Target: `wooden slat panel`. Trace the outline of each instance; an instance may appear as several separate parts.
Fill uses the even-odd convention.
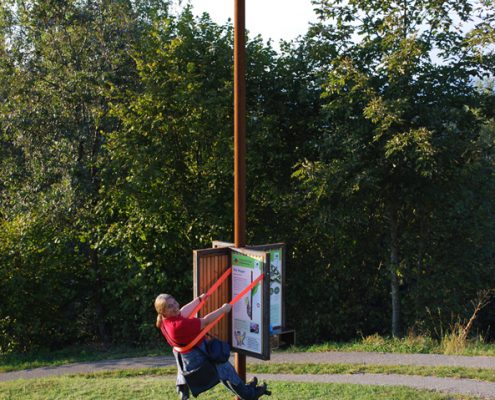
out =
[[[229,267],[229,257],[225,254],[201,254],[200,250],[197,254],[196,276],[199,278],[196,286],[198,291],[196,295],[207,292],[208,290],[220,277]],[[200,310],[199,315],[201,317],[215,310],[230,301],[230,277],[211,295],[204,307]],[[225,341],[229,341],[230,337],[229,332],[229,318],[224,317],[220,321],[209,333]]]

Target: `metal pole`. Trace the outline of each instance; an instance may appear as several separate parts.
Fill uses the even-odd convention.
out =
[[[234,23],[234,176],[234,235],[235,247],[243,247],[246,243],[246,165],[245,159],[246,153],[246,101],[245,78],[246,63],[245,48],[245,0],[235,0]],[[246,356],[235,352],[235,369],[242,380],[246,382]]]
[[[235,207],[234,208],[235,216],[234,220],[235,224],[235,247],[241,247],[245,246],[246,214],[246,167],[245,163],[246,147],[246,107],[245,72],[246,68],[245,63],[245,0],[235,0],[234,33],[234,156],[235,160],[234,171],[235,175],[234,182],[235,189],[234,198]]]

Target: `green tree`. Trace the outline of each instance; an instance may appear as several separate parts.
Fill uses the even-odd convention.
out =
[[[432,251],[429,232],[435,232],[432,215],[440,210],[449,198],[460,196],[462,191],[474,194],[475,187],[459,188],[459,176],[477,177],[473,165],[480,163],[491,168],[481,157],[486,148],[479,140],[480,134],[490,117],[484,102],[486,97],[493,97],[493,93],[480,93],[473,83],[490,74],[494,66],[494,57],[492,48],[494,8],[492,2],[448,1],[441,2],[425,1],[354,0],[349,2],[316,0],[320,22],[312,28],[311,35],[326,57],[320,68],[326,79],[324,98],[323,133],[316,144],[320,150],[319,159],[303,163],[296,174],[304,183],[313,200],[332,217],[344,215],[377,227],[377,248],[382,254],[376,265],[387,264],[390,278],[392,314],[391,321],[392,335],[400,335],[400,288],[413,263],[422,268]],[[451,232],[456,229],[455,223],[443,221]],[[472,22],[475,26],[468,31],[466,24]],[[465,29],[458,28],[458,22],[462,22]],[[490,178],[490,172],[483,177]]]
[[[152,17],[167,14],[167,2],[143,1],[38,1],[21,0],[3,2],[1,8],[2,67],[0,74],[2,90],[1,119],[2,150],[6,155],[2,162],[0,193],[2,204],[0,215],[7,232],[18,236],[20,251],[6,249],[7,254],[19,254],[18,258],[4,258],[0,267],[9,279],[2,280],[3,291],[17,286],[27,299],[24,305],[15,296],[7,303],[13,307],[2,307],[2,316],[15,324],[17,339],[36,343],[44,335],[45,345],[60,342],[62,335],[51,335],[52,329],[68,333],[65,340],[97,337],[105,342],[110,340],[105,296],[107,275],[113,272],[100,245],[110,218],[101,206],[103,194],[101,169],[108,161],[103,145],[105,140],[104,133],[114,129],[117,121],[109,115],[109,99],[106,94],[112,85],[124,89],[137,85],[137,73],[129,50],[147,33]],[[34,316],[38,317],[40,328],[28,332],[38,332],[38,340],[21,330]],[[46,294],[59,290],[61,295],[49,303],[37,301]],[[63,327],[76,318],[85,322],[78,331]],[[31,285],[41,280],[44,290],[42,294]],[[41,318],[49,309],[54,313],[53,318]],[[12,265],[18,263],[18,274],[11,274]],[[25,286],[17,284],[20,276],[25,276]],[[39,279],[51,271],[51,280]],[[16,244],[7,237],[2,245]]]
[[[105,246],[116,249],[113,263],[126,265],[124,276],[114,279],[115,290],[125,291],[126,279],[132,276],[134,300],[125,303],[125,307],[135,310],[135,296],[139,297],[140,306],[137,325],[143,324],[143,335],[151,336],[154,331],[149,303],[159,290],[173,292],[180,301],[190,297],[192,285],[192,249],[210,246],[212,240],[230,235],[232,216],[232,109],[232,32],[229,26],[222,27],[215,24],[206,15],[196,19],[187,8],[180,16],[155,22],[146,38],[132,52],[139,76],[140,85],[131,90],[123,90],[115,85],[111,91],[114,101],[110,112],[120,125],[106,136],[105,150],[109,153],[109,161],[105,167],[105,207],[112,215],[113,220],[105,236]],[[112,313],[116,319],[120,311],[114,306]]]

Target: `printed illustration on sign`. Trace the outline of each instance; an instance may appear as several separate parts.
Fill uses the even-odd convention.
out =
[[[282,250],[279,248],[270,250],[270,324],[272,328],[278,327],[282,325],[282,275],[281,271],[282,265]]]
[[[244,344],[245,337],[247,332],[235,331],[234,334],[235,339],[237,348],[238,347],[242,347]]]
[[[256,353],[262,354],[262,342],[261,333],[263,328],[261,310],[262,297],[261,283],[258,283],[255,287],[244,296],[233,308],[233,342],[237,348]],[[257,258],[234,252],[232,254],[232,291],[233,297],[237,296],[240,292],[248,286],[262,274],[263,268],[263,261]]]

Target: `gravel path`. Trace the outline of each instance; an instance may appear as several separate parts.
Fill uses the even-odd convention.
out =
[[[451,356],[431,354],[410,354],[359,352],[333,352],[311,353],[308,352],[304,353],[273,353],[269,363],[279,363],[283,362],[300,363],[321,363],[344,364],[350,363],[363,364],[390,365],[442,366],[446,366],[476,368],[495,369],[495,357],[489,357]],[[265,362],[257,359],[248,359],[248,363]]]
[[[491,369],[495,370],[495,357],[480,357],[450,356],[426,354],[397,354],[353,352],[327,352],[323,353],[274,353],[269,363],[307,363],[350,364],[401,365],[436,366],[448,366]],[[495,383],[478,381],[467,379],[461,379],[379,374],[325,375],[297,375],[275,374],[262,374],[257,377],[266,380],[282,380],[296,382],[330,382],[375,385],[407,386],[417,388],[472,395],[486,398],[495,399]],[[56,367],[47,367],[28,370],[0,373],[0,382],[21,379],[26,379],[82,373],[126,369],[137,369],[175,365],[174,357],[168,356],[162,357],[142,357],[118,360],[110,360],[72,364]],[[247,363],[253,363],[266,362],[248,357]]]
[[[0,382],[5,381],[10,381],[20,379],[28,379],[84,373],[98,372],[116,370],[149,368],[176,365],[175,360],[171,355],[167,357],[143,357],[114,360],[107,360],[92,362],[87,362],[71,364],[53,367],[44,367],[26,370],[0,373]]]

